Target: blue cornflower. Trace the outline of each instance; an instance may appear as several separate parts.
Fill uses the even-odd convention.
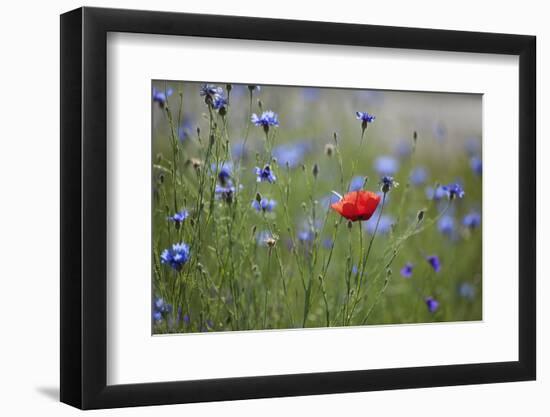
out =
[[[216,185],[215,189],[215,193],[216,199],[220,199],[226,202],[227,203],[232,203],[233,199],[236,189],[235,187],[230,180],[228,180],[225,185]]]
[[[383,235],[387,234],[391,231],[392,227],[395,222],[395,220],[392,216],[383,214],[380,218],[380,220],[377,231],[377,234]],[[370,221],[364,222],[364,228],[370,235],[374,234],[378,217],[375,213]]]
[[[398,171],[399,167],[399,163],[397,159],[391,156],[381,156],[377,158],[374,162],[374,167],[379,176],[390,175],[394,175]]]
[[[427,256],[426,259],[427,261],[434,270],[435,272],[439,272],[441,268],[441,264],[439,259],[437,255],[429,255],[431,256]]]
[[[290,168],[294,168],[300,165],[304,158],[307,152],[311,151],[311,144],[307,142],[299,142],[295,143],[282,144],[277,146],[273,148],[272,152],[272,156],[277,160],[278,165],[283,166],[287,166]]]
[[[167,219],[173,222],[178,226],[189,216],[189,212],[185,209],[184,209],[179,212],[176,213],[171,216],[168,216]]]
[[[322,244],[325,249],[330,249],[334,243],[334,241],[330,238],[324,238]]]
[[[426,297],[424,301],[425,301],[427,307],[429,312],[432,313],[433,313],[437,310],[439,306],[439,302],[435,299],[432,297]]]
[[[400,158],[405,158],[412,154],[412,147],[409,141],[405,140],[400,140],[402,141],[398,142],[394,149],[394,153]]]
[[[257,182],[266,182],[273,183],[276,181],[276,177],[273,173],[270,166],[267,163],[262,170],[260,167],[255,167],[255,172],[257,176]]]
[[[361,121],[366,124],[367,123],[371,123],[375,120],[375,116],[366,112],[362,112],[356,111],[356,119]]]
[[[476,293],[476,289],[474,285],[473,285],[469,283],[465,282],[461,284],[460,284],[458,288],[458,292],[460,296],[470,301],[472,301],[475,297]]]
[[[180,141],[182,143],[187,139],[191,137],[191,132],[193,128],[193,125],[191,121],[184,116],[184,120],[178,128],[178,137]]]
[[[158,105],[162,108],[164,107],[167,101],[167,98],[173,94],[173,89],[170,88],[165,91],[161,91],[156,89],[157,88],[153,88],[152,98],[154,103],[155,102],[159,104]]]
[[[217,174],[219,182],[223,185],[227,184],[232,175],[233,167],[233,163],[230,161],[226,161],[224,162],[220,162],[217,166],[215,162],[211,164],[211,168],[213,172]]]
[[[177,243],[172,245],[172,247],[163,251],[160,257],[163,264],[167,264],[177,271],[180,271],[185,263],[187,262],[190,256],[190,251],[188,245],[182,242],[183,243]]]
[[[413,269],[414,267],[412,263],[408,262],[407,262],[400,271],[400,274],[405,278],[411,278],[413,273]]]
[[[425,168],[420,166],[421,167],[416,167],[411,173],[410,178],[411,184],[412,184],[416,186],[421,185],[425,183],[428,177],[428,173],[426,169]]]
[[[456,198],[463,198],[465,194],[464,190],[463,189],[460,184],[456,183],[452,184],[449,184],[445,186],[442,187],[443,189],[446,193],[449,199],[452,200]]]
[[[172,307],[171,305],[166,303],[163,298],[158,297],[156,298],[155,298],[153,302],[152,315],[154,321],[158,322],[162,320],[164,316],[172,311]]]
[[[438,224],[437,225],[440,232],[445,235],[449,236],[453,233],[455,226],[455,221],[453,217],[448,215],[444,215],[438,220]]]
[[[358,271],[358,266],[354,264],[352,267],[351,271],[353,275],[357,275]]]
[[[216,95],[213,100],[213,107],[214,109],[219,111],[220,115],[225,115],[226,109],[226,108],[228,104],[227,98],[223,95]]]
[[[481,158],[477,156],[473,156],[470,160],[470,166],[473,172],[478,175],[482,175],[482,162]]]
[[[299,231],[297,235],[298,240],[303,243],[312,242],[315,236],[315,233],[310,229],[304,229],[300,231]]]
[[[445,189],[441,186],[439,184],[436,188],[430,187],[426,187],[425,192],[428,199],[437,201],[442,199],[446,194],[446,193]]]
[[[259,126],[263,127],[264,131],[268,131],[270,126],[279,127],[278,115],[272,111],[268,110],[263,112],[260,117],[254,113],[251,117],[251,121],[255,126]]]
[[[331,205],[340,201],[340,197],[339,197],[334,194],[331,193],[321,198],[319,201],[320,206],[326,210],[330,209]]]
[[[390,190],[391,189],[397,187],[400,183],[396,182],[392,176],[383,176],[380,181],[379,185],[381,186],[381,190],[384,194],[389,192]]]
[[[221,87],[211,84],[203,84],[200,88],[199,95],[205,97],[205,101],[208,102],[213,103],[213,102],[217,96],[222,96],[223,94],[223,90]]]
[[[277,203],[274,199],[260,198],[262,199],[258,202],[257,200],[253,200],[251,205],[256,211],[261,212],[259,211],[266,212],[271,212],[276,207]]]
[[[358,191],[362,189],[365,182],[365,177],[361,176],[354,176],[350,182],[349,191]]]
[[[477,212],[470,212],[469,214],[465,215],[462,221],[462,224],[466,227],[473,229],[480,226],[481,220],[481,215]]]

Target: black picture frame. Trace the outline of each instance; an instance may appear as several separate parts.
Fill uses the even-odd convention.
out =
[[[287,20],[161,12],[94,8],[85,7],[61,15],[61,258],[61,401],[82,409],[90,409],[336,393],[533,380],[536,376],[536,74],[536,38],[532,36]],[[265,376],[107,386],[107,283],[107,172],[106,49],[108,32],[121,32],[277,41],[514,55],[519,56],[519,301],[519,361],[489,363]]]

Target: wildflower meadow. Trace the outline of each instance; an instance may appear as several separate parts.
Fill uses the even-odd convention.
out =
[[[482,210],[481,95],[415,92],[190,82],[152,81],[152,328],[154,334],[328,327],[482,320]]]

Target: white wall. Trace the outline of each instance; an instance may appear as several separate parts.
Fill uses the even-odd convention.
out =
[[[4,2],[0,19],[1,42],[0,149],[0,276],[2,335],[0,346],[0,407],[3,415],[75,415],[77,411],[58,402],[58,363],[59,186],[59,51],[59,13],[81,6],[79,1],[62,0],[55,3],[12,1]],[[465,0],[451,2],[417,0],[370,2],[362,1],[312,2],[308,5],[292,1],[208,0],[186,4],[180,0],[148,2],[143,0],[107,1],[87,0],[89,6],[115,7],[258,16],[436,28],[535,34],[538,38],[538,62],[539,212],[549,211],[550,207],[548,195],[542,195],[544,180],[550,180],[550,165],[540,166],[540,162],[550,157],[550,148],[541,139],[549,133],[549,123],[541,117],[550,97],[550,86],[543,73],[549,74],[550,32],[543,2],[535,0],[486,2]],[[538,321],[539,377],[537,382],[382,392],[234,402],[104,411],[93,415],[213,415],[333,415],[343,413],[362,415],[444,415],[448,416],[479,415],[548,415],[550,408],[547,396],[550,391],[550,366],[548,361],[550,305],[541,301],[550,294],[550,286],[545,279],[550,270],[543,257],[550,248],[550,220],[539,215],[539,294]]]

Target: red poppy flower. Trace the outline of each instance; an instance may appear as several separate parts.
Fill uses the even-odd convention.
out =
[[[370,191],[361,190],[347,193],[338,202],[331,205],[331,208],[347,219],[352,221],[363,220],[368,220],[374,213],[380,201],[380,196],[375,193]]]

